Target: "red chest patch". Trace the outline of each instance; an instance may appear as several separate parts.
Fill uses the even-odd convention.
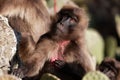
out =
[[[57,54],[56,52],[57,56],[52,57],[51,62],[54,62],[56,60],[63,60],[63,57],[62,56],[64,52],[65,48],[69,43],[71,41],[63,41],[65,42],[60,42],[59,45],[58,52]]]

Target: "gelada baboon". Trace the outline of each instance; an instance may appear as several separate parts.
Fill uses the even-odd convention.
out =
[[[47,32],[49,28],[50,22],[50,16],[46,8],[43,4],[43,0],[0,0],[0,15],[6,16],[8,19],[10,25],[15,31],[16,32],[21,33],[20,39],[19,42],[20,40],[20,45],[18,45],[18,51],[19,53],[25,55],[23,56],[28,56],[29,54],[27,53],[31,53],[40,36]],[[17,36],[18,38],[18,35]]]
[[[8,18],[9,23],[11,27],[15,30],[15,33],[17,33],[17,36],[19,40],[17,41],[20,41],[18,45],[18,49],[17,53],[19,54],[20,59],[24,61],[24,58],[27,58],[27,56],[31,56],[30,55],[33,51],[35,47],[35,46],[39,39],[41,35],[42,35],[48,31],[49,30],[49,26],[51,22],[50,21],[50,16],[46,8],[43,3],[43,0],[0,0],[0,15],[2,15]],[[19,32],[20,34],[20,35],[18,34]],[[20,56],[21,55],[23,56]]]
[[[40,38],[36,45],[34,50],[32,51],[34,52],[22,60],[23,61],[23,65],[17,69],[13,70],[13,73],[18,76],[23,77],[31,77],[39,73],[39,71],[41,71],[46,61],[54,62],[57,58],[58,60],[59,58],[62,62],[63,61],[68,64],[69,67],[73,70],[77,71],[78,74],[82,73],[80,71],[79,73],[81,67],[83,68],[85,72],[84,74],[89,71],[94,70],[93,60],[92,59],[87,49],[85,39],[85,33],[88,26],[88,18],[84,10],[83,9],[78,7],[74,5],[66,5],[68,6],[64,6],[55,16],[52,22],[51,27],[49,32],[45,34],[41,37]],[[66,41],[70,42],[65,46],[64,45],[64,49],[61,49],[61,44]],[[61,55],[57,54],[61,52]],[[19,56],[23,56],[25,55],[21,55]],[[55,62],[55,63],[59,63],[57,62]]]

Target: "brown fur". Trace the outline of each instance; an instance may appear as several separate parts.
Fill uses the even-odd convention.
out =
[[[110,80],[120,80],[120,62],[116,60],[113,58],[105,58],[99,66],[98,69],[110,78]]]
[[[49,30],[50,22],[50,16],[46,8],[43,3],[43,0],[0,0],[0,15],[6,16],[8,19],[10,26],[17,32],[21,33],[20,42],[18,45],[18,52],[17,54],[19,55],[20,59],[24,64],[24,61],[26,66],[28,64],[25,62],[30,62],[27,60],[31,60],[32,57],[31,56],[35,48],[35,46],[39,39],[41,35],[42,35],[48,31]],[[21,63],[20,61],[20,65],[22,65]],[[40,56],[41,58],[43,57],[41,56]],[[32,67],[32,62],[31,65]],[[20,71],[19,69],[18,72]],[[23,71],[23,68],[22,69]]]
[[[0,14],[5,16],[8,17],[9,21],[9,22],[11,26],[12,27],[19,32],[27,32],[31,34],[35,42],[37,42],[40,36],[46,32],[47,31],[49,22],[50,22],[49,17],[50,17],[48,13],[41,0],[11,0],[13,1],[5,0],[1,0],[0,9]]]
[[[47,60],[49,61],[50,60],[56,56],[59,54],[57,54],[59,51],[59,43],[70,40],[69,41],[71,42],[66,46],[68,47],[65,47],[64,54],[62,55],[63,59],[66,63],[71,64],[73,64],[69,66],[73,68],[71,69],[76,69],[76,67],[78,71],[81,67],[86,70],[84,71],[87,72],[93,70],[94,70],[93,62],[91,57],[86,47],[85,40],[85,32],[87,28],[88,24],[88,18],[85,13],[84,10],[76,6],[70,5],[71,6],[66,6],[62,8],[60,12],[54,17],[57,19],[54,19],[52,25],[51,30],[40,38],[31,56],[28,56],[24,62],[23,60],[23,63],[24,65],[14,72],[18,74],[22,72],[24,74],[24,78],[25,76],[29,77],[33,76],[39,73],[39,69],[40,70],[42,69],[44,65]],[[77,21],[74,23],[78,23],[74,26],[73,25],[73,29],[69,30],[69,28],[65,28],[69,26],[63,25],[61,25],[59,21],[60,18],[64,17],[64,15],[59,16],[65,11],[70,12],[66,14],[73,14],[70,16],[75,16],[77,17]],[[60,29],[63,31],[62,33],[58,30]],[[62,22],[65,23],[65,22],[66,21]],[[18,71],[21,70],[21,72]],[[69,25],[68,23],[67,25]],[[73,65],[74,64],[76,65]]]
[[[43,4],[43,1],[41,0],[0,0],[0,15],[6,16],[8,19],[10,26],[16,31],[21,33],[20,45],[18,45],[18,52],[21,60],[24,61],[28,58],[34,49],[35,47],[35,45],[39,39],[41,35],[42,35],[48,31],[50,23],[50,16],[46,8]]]
[[[5,16],[8,17],[9,21],[9,23],[13,29],[14,28],[16,31],[21,32],[26,32],[30,33],[30,36],[31,34],[33,39],[36,43],[38,41],[39,37],[43,34],[48,31],[48,25],[50,24],[50,20],[49,16],[50,17],[47,10],[45,6],[43,5],[42,0],[0,0],[0,14]]]

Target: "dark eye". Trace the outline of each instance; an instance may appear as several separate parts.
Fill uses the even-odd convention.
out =
[[[75,19],[71,18],[70,21],[70,23],[75,23],[76,22]]]
[[[69,27],[74,28],[72,27],[76,26],[76,24],[77,24],[73,18],[71,18],[69,22]]]
[[[70,18],[66,15],[64,15],[63,18],[64,20],[68,20],[66,19]]]

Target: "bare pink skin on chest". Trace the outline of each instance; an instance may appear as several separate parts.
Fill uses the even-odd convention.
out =
[[[56,53],[57,55],[56,54],[53,58],[52,56],[51,62],[54,62],[56,60],[63,60],[63,57],[62,56],[64,52],[65,48],[69,43],[71,41],[63,41],[65,42],[61,42],[59,43],[58,52]]]

